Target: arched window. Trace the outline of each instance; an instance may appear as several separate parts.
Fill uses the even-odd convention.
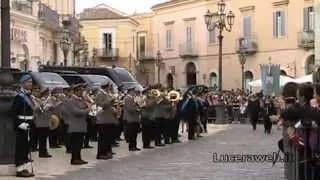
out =
[[[167,75],[167,86],[169,89],[173,89],[173,77],[171,73]]]
[[[252,72],[250,71],[246,71],[244,77],[245,75],[245,90],[248,91],[252,91],[252,89],[250,85],[249,87],[249,82],[253,81],[253,79],[254,77]]]
[[[306,61],[306,75],[312,74],[314,70],[315,62],[315,55],[312,55],[308,57]]]
[[[209,83],[211,87],[216,88],[218,87],[218,78],[216,73],[215,72],[211,72],[213,73],[210,73],[210,77],[209,78],[210,82]]]
[[[197,78],[196,67],[194,63],[193,62],[189,62],[186,66],[186,83],[187,81],[186,85],[188,86],[195,85],[197,84]]]

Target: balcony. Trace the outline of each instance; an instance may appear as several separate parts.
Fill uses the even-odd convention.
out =
[[[46,27],[46,28],[54,30],[54,31],[58,31],[60,28],[59,20],[59,16],[57,12],[46,5],[41,3],[40,2],[39,11],[39,18],[42,23],[42,26]]]
[[[315,38],[314,31],[302,31],[304,32],[299,32],[298,35],[298,46],[302,48],[309,49],[315,48],[314,47],[314,40]]]
[[[138,50],[138,56],[137,54],[138,58],[137,59],[141,61],[148,60],[154,60],[156,55],[154,54],[152,49],[148,50],[142,51],[139,52]]]
[[[33,8],[32,7],[32,2],[31,2],[27,0],[13,0],[11,4],[11,7],[12,9],[20,12],[23,13],[30,15],[32,15]]]
[[[242,37],[238,39],[237,38],[236,48],[237,53],[245,53],[249,55],[252,55],[256,53],[258,49],[258,47],[257,40],[255,36],[252,36],[248,37]]]
[[[71,35],[71,39],[75,42],[79,41],[80,40],[79,27],[80,27],[79,22],[77,18],[69,14],[64,14],[66,15],[61,15],[61,21],[63,25],[64,26],[68,29]]]
[[[179,49],[179,53],[180,57],[185,58],[191,58],[198,57],[199,53],[198,50],[198,46],[195,44],[191,43],[187,43],[185,44],[180,44]]]
[[[96,57],[101,58],[115,59],[119,57],[119,50],[118,48],[106,49],[108,48],[104,48],[100,49],[96,49]]]

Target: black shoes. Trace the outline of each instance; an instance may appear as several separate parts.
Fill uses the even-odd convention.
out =
[[[181,143],[181,141],[179,140],[173,140],[172,143]]]
[[[97,158],[95,159],[102,160],[108,160],[113,158],[114,157],[110,154],[106,154],[108,155],[101,155],[97,156]]]
[[[81,165],[88,164],[88,162],[81,160],[71,160],[71,165]]]
[[[129,151],[140,151],[142,149],[136,148],[129,148]]]
[[[54,145],[49,147],[52,149],[57,149],[62,148],[62,147],[58,145]]]
[[[142,148],[147,149],[154,149],[154,147],[150,146],[145,146]]]
[[[16,177],[24,177],[25,178],[34,177],[35,175],[27,170],[22,170],[24,171],[16,172]]]
[[[155,144],[155,145],[160,147],[165,146],[165,144],[159,143]]]
[[[87,145],[86,145],[82,148],[85,149],[93,149],[93,146]]]
[[[51,158],[52,156],[48,153],[39,153],[39,158]]]

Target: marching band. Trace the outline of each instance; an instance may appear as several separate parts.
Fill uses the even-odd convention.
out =
[[[35,175],[26,168],[25,164],[29,163],[31,159],[27,157],[30,151],[28,142],[31,142],[32,149],[38,148],[40,158],[51,158],[52,156],[48,153],[47,146],[48,137],[51,140],[50,145],[59,148],[61,138],[66,148],[66,152],[71,154],[71,159],[70,163],[73,165],[80,165],[89,163],[82,159],[81,153],[81,149],[90,147],[88,140],[97,139],[98,145],[96,159],[103,160],[111,159],[115,153],[112,151],[112,147],[117,147],[122,133],[122,131],[128,144],[128,151],[139,151],[137,144],[137,136],[139,132],[142,132],[143,149],[153,149],[151,142],[156,146],[164,146],[168,144],[176,143],[180,142],[178,138],[178,132],[180,121],[183,117],[189,122],[189,139],[194,139],[195,129],[197,121],[196,117],[198,112],[197,109],[191,111],[194,115],[187,112],[187,116],[182,116],[183,108],[190,110],[197,107],[190,102],[200,102],[200,99],[196,98],[191,94],[182,99],[179,92],[175,91],[168,92],[164,88],[152,87],[146,89],[141,93],[132,88],[118,94],[114,93],[111,85],[104,85],[98,88],[88,90],[87,84],[80,84],[64,89],[41,89],[29,83],[31,79],[28,75],[21,78],[21,87],[13,104],[13,108],[16,118],[17,145],[16,155],[17,177],[31,177]]]

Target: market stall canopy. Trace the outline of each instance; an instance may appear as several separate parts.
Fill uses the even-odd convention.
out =
[[[284,86],[286,83],[291,82],[296,82],[296,79],[290,78],[291,77],[281,75],[280,78],[280,86]],[[255,87],[262,87],[262,83],[260,78],[259,80],[255,80],[248,83],[250,85],[248,86]]]
[[[308,75],[295,79],[295,82],[300,84],[309,82],[312,83],[313,81],[313,75],[311,74],[309,75]]]

